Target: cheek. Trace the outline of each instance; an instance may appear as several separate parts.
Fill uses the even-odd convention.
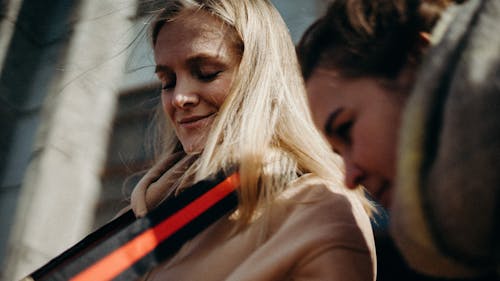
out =
[[[351,140],[351,156],[354,162],[361,166],[367,170],[374,172],[374,170],[378,170],[379,166],[384,163],[384,152],[381,146],[381,136],[379,131],[371,129],[363,124],[363,120],[358,120],[357,124],[354,125],[352,129]]]
[[[394,131],[392,127],[395,121],[386,120],[375,127],[355,128],[352,135],[352,156],[355,162],[357,163],[370,173],[380,175],[388,179],[392,178],[394,171],[395,153],[397,148],[395,141]]]
[[[207,96],[206,98],[211,105],[218,109],[220,108],[226,99],[229,94],[230,89],[231,85],[231,81],[227,79],[219,81],[219,83],[215,83],[208,88],[207,91]]]
[[[316,126],[323,134],[325,134],[324,129],[324,123],[326,119],[326,115],[324,105],[327,104],[323,101],[322,103],[317,97],[312,95],[308,95],[309,106],[311,114],[311,115]]]
[[[168,118],[171,123],[173,120],[174,109],[172,105],[171,98],[171,96],[167,94],[162,93],[161,96],[162,109],[164,113]]]
[[[391,169],[395,164],[395,156],[398,148],[399,131],[400,127],[401,115],[401,107],[394,103],[386,103],[387,106],[384,108],[382,112],[379,112],[378,116],[380,116],[379,125],[378,136],[378,144],[377,144],[380,148],[380,157],[385,161],[385,165],[386,169]],[[391,174],[394,172],[391,170],[386,174]]]
[[[221,92],[215,92],[212,96],[211,102],[212,106],[213,106],[218,109],[220,108],[226,99],[228,95],[228,94],[227,90],[226,92],[219,91]]]

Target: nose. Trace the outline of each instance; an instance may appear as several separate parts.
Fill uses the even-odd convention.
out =
[[[364,174],[363,170],[357,165],[348,159],[344,158],[345,168],[345,182],[346,186],[350,189],[355,189],[362,181],[365,175]]]
[[[173,106],[179,109],[184,109],[196,106],[199,102],[199,97],[197,93],[195,83],[188,81],[180,81],[178,80],[174,89],[173,96],[171,101]]]

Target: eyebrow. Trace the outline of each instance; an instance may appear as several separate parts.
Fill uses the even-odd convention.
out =
[[[210,63],[221,66],[223,66],[226,64],[220,59],[220,56],[215,56],[207,54],[199,54],[188,58],[186,61],[187,66],[190,67],[196,66],[200,65],[204,63]],[[171,72],[172,70],[169,66],[160,64],[155,66],[155,73],[164,72]]]
[[[171,71],[171,68],[165,65],[157,65],[156,64],[154,73],[169,72]]]
[[[220,56],[214,56],[205,54],[201,54],[187,59],[187,65],[190,66],[195,66],[200,65],[205,63],[209,63],[219,65],[223,65],[222,57]]]
[[[328,135],[332,135],[333,133],[331,126],[331,124],[335,121],[338,116],[344,109],[345,108],[342,107],[338,108],[332,112],[331,112],[326,121],[324,125],[324,130]]]

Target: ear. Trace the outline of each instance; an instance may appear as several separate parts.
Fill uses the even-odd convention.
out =
[[[431,42],[431,34],[428,32],[421,31],[420,33],[419,31],[418,38],[417,47],[419,48],[421,53],[422,53],[430,46]]]
[[[417,40],[414,45],[412,51],[409,55],[408,62],[411,64],[419,64],[422,57],[431,44],[431,33],[422,31],[418,33],[418,36]]]

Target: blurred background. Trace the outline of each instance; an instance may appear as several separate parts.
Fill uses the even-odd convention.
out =
[[[151,8],[134,0],[0,0],[0,266],[0,281],[18,280],[42,265],[109,220],[127,204],[127,194],[135,183],[132,174],[145,168],[149,163],[150,155],[144,146],[149,121],[159,97],[159,86],[155,80],[153,60],[146,31]],[[325,0],[275,0],[274,3],[287,23],[294,41],[298,40],[307,26],[325,10]]]

